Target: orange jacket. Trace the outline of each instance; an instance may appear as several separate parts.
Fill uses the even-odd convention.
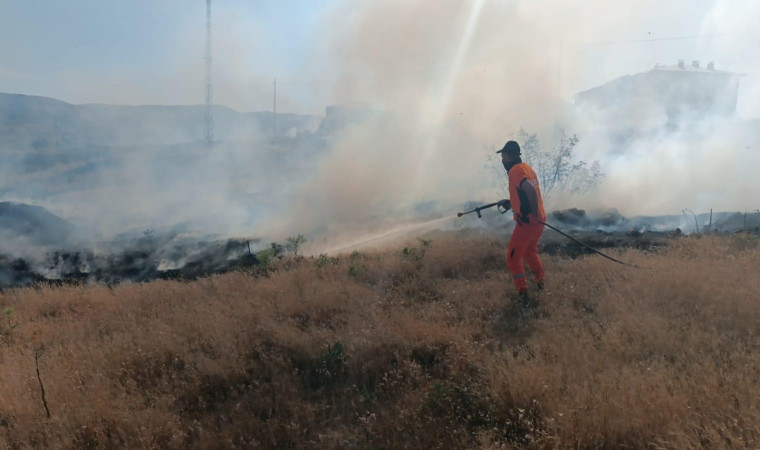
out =
[[[523,163],[518,163],[511,168],[508,173],[509,185],[510,202],[515,215],[521,215],[532,214],[540,220],[545,221],[546,217],[538,180],[537,176],[533,169],[527,164]],[[530,207],[526,195],[521,191],[517,189],[526,178],[536,189],[538,200],[538,211],[530,211]]]

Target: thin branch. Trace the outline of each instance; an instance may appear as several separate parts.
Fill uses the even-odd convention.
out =
[[[46,414],[49,419],[51,416],[46,399],[44,387],[41,378],[39,369],[38,358],[38,350],[35,350],[34,356],[35,358],[36,372],[40,387],[41,391],[42,399]]]

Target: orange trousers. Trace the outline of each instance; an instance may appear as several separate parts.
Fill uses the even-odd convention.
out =
[[[506,263],[515,284],[519,292],[527,292],[528,286],[523,265],[523,261],[527,262],[533,274],[534,279],[536,283],[543,282],[545,273],[540,259],[538,255],[538,242],[544,230],[544,225],[535,222],[526,224],[518,222],[512,234],[507,251],[506,259]]]

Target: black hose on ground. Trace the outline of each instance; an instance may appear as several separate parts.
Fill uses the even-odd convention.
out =
[[[621,261],[609,256],[594,248],[573,237],[554,227],[544,222],[540,221],[538,222],[544,225],[549,228],[561,234],[571,240],[596,253],[614,262],[624,265],[636,268],[639,268],[639,266]]]
[[[553,226],[541,221],[537,222],[557,232],[571,240],[596,253],[614,262],[624,265],[636,268],[639,268],[639,266],[621,261],[607,255],[575,238],[567,234]],[[501,206],[501,202],[495,202],[478,207],[477,207],[472,210],[458,213],[458,217],[475,212],[480,219],[482,210],[490,208],[494,206],[498,206],[499,212],[504,215],[512,206],[507,203],[508,206],[502,209]]]

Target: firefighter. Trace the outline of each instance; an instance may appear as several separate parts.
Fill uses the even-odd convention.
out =
[[[503,165],[508,174],[510,200],[501,200],[500,204],[505,207],[511,206],[516,224],[509,243],[506,256],[506,263],[518,292],[519,299],[523,306],[536,306],[528,294],[528,282],[523,264],[524,260],[529,267],[534,281],[539,290],[543,290],[545,273],[538,252],[537,245],[545,227],[541,222],[546,222],[546,216],[543,204],[538,180],[535,172],[529,165],[522,162],[521,157],[521,150],[518,142],[509,140],[497,153],[501,154]]]

